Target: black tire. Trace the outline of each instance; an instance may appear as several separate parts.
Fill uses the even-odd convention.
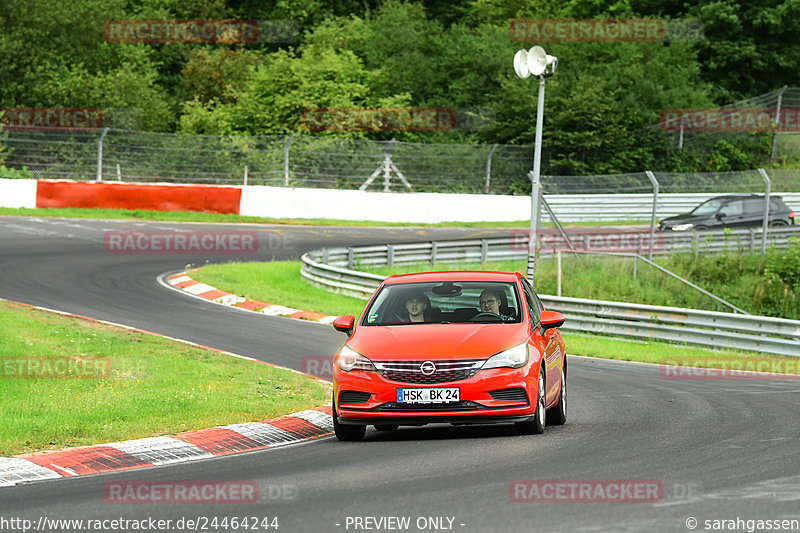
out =
[[[698,226],[693,227],[694,231],[708,231],[709,229],[709,227],[704,225],[698,225]]]
[[[790,224],[782,220],[774,220],[769,223],[769,227],[786,227]]]
[[[335,403],[332,398],[332,406],[334,433],[339,441],[359,441],[363,439],[366,431],[366,425],[351,425],[339,424]]]
[[[400,426],[397,424],[380,424],[374,426],[375,430],[379,431],[380,432],[389,432],[397,430]]]
[[[567,398],[568,400],[567,389],[566,372],[565,367],[562,367],[562,384],[558,402],[551,408],[547,412],[547,417],[546,421],[547,425],[561,425],[565,424],[567,417]]]
[[[543,433],[546,425],[546,408],[544,360],[541,360],[539,378],[537,386],[537,407],[532,421],[520,422],[515,423],[516,432],[520,435],[540,434]]]

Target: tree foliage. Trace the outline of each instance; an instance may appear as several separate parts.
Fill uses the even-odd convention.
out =
[[[302,112],[312,108],[443,107],[492,118],[480,127],[461,127],[448,131],[371,131],[323,132],[319,135],[435,142],[533,144],[537,82],[516,78],[510,62],[516,49],[537,44],[513,42],[508,35],[509,20],[516,18],[656,18],[694,21],[703,29],[701,38],[684,42],[562,42],[541,44],[560,59],[557,75],[547,82],[545,124],[546,172],[564,174],[601,174],[653,170],[695,171],[751,168],[762,163],[769,149],[765,136],[718,137],[678,150],[672,137],[655,127],[663,108],[707,108],[799,83],[800,61],[800,0],[715,0],[697,5],[677,0],[278,0],[270,3],[253,0],[45,0],[4,0],[0,5],[0,101],[1,107],[98,107],[112,111],[112,127],[211,134],[278,134],[303,132]],[[300,40],[289,43],[266,42],[221,44],[163,43],[109,43],[102,32],[109,19],[138,19],[247,19],[281,21],[297,25]]]

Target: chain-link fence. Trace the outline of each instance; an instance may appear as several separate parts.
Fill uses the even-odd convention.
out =
[[[107,128],[95,130],[16,130],[0,132],[0,163],[15,169],[26,168],[34,178],[142,182],[167,182],[235,185],[259,185],[392,191],[481,193],[530,195],[529,171],[532,166],[532,147],[501,145],[432,144],[348,139],[316,135],[224,136],[168,134]],[[545,195],[596,194],[645,194],[652,191],[652,183],[645,172],[588,176],[550,176],[545,149],[542,172]],[[763,191],[763,180],[756,171],[739,172],[692,173],[655,172],[661,193],[757,193]],[[788,139],[796,139],[800,154],[800,134],[671,131],[662,124],[654,127],[661,135],[676,136],[671,150],[679,152],[724,138],[743,151],[749,143],[775,142],[777,156],[784,154],[780,147],[790,144]],[[800,110],[800,89],[784,89],[722,108],[727,111],[745,109],[781,111],[784,115]],[[769,170],[773,191],[800,192],[800,170]]]
[[[721,167],[750,160],[790,163],[800,162],[800,124],[797,117],[800,112],[800,88],[785,87],[768,93],[713,109],[683,109],[665,110],[659,123],[635,133],[642,139],[647,139],[649,146],[660,147],[654,155],[656,160],[666,163],[668,167],[677,168],[709,157],[715,160],[710,162]]]
[[[501,145],[434,144],[360,140],[304,135],[246,136],[218,136],[165,134],[112,129],[79,131],[5,131],[2,141],[6,166],[27,169],[35,178],[140,182],[169,182],[238,185],[261,185],[394,191],[523,194],[529,191],[526,174],[532,165],[532,151],[529,147]]]

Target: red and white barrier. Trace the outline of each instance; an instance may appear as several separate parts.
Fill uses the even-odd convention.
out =
[[[47,208],[94,208],[169,211],[193,211],[228,214],[238,214],[242,192],[240,187],[170,184],[149,184],[61,181],[39,180],[36,192],[36,207]]]
[[[523,220],[529,218],[530,198],[523,196],[455,194],[449,193],[389,193],[346,190],[257,186],[216,186],[173,184],[145,184],[106,182],[86,182],[62,180],[21,180],[1,179],[0,184],[0,207],[77,208],[92,208],[173,211],[191,211],[233,214],[271,218],[311,218],[392,222],[431,223],[447,221],[496,221]]]

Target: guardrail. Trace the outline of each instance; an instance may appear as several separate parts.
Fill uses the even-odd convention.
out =
[[[736,314],[692,309],[540,295],[546,306],[564,313],[568,320],[562,329],[570,331],[606,334],[643,339],[655,339],[709,347],[721,347],[781,355],[800,356],[800,321],[770,317]],[[524,257],[525,253],[509,249],[507,238],[368,246],[314,250],[303,255],[301,259],[301,276],[329,290],[367,299],[386,277],[379,275],[353,269],[362,266],[390,266],[403,263],[476,261],[485,262],[492,259]],[[500,243],[505,243],[505,249],[497,250]]]
[[[457,262],[476,262],[485,263],[492,260],[527,258],[528,238],[528,229],[509,230],[508,236],[502,237],[466,240],[377,245],[372,246],[327,248],[310,252],[310,257],[315,261],[352,270],[360,266],[393,266],[397,264],[424,262],[436,263]],[[732,248],[755,252],[761,250],[762,234],[758,228],[723,231],[716,231],[656,233],[654,254],[665,254],[678,251],[717,252]],[[567,233],[574,242],[579,240],[577,248],[585,252],[598,251],[609,251],[609,247],[615,246],[623,251],[647,252],[649,248],[649,232],[631,227],[621,227],[611,231],[607,228],[568,228]],[[541,230],[538,249],[541,255],[548,256],[560,250],[566,254],[570,251],[564,237],[555,230]],[[792,237],[800,238],[800,225],[781,228],[769,228],[767,245],[785,249]],[[638,238],[638,247],[630,248],[625,243],[625,237],[630,235]]]

